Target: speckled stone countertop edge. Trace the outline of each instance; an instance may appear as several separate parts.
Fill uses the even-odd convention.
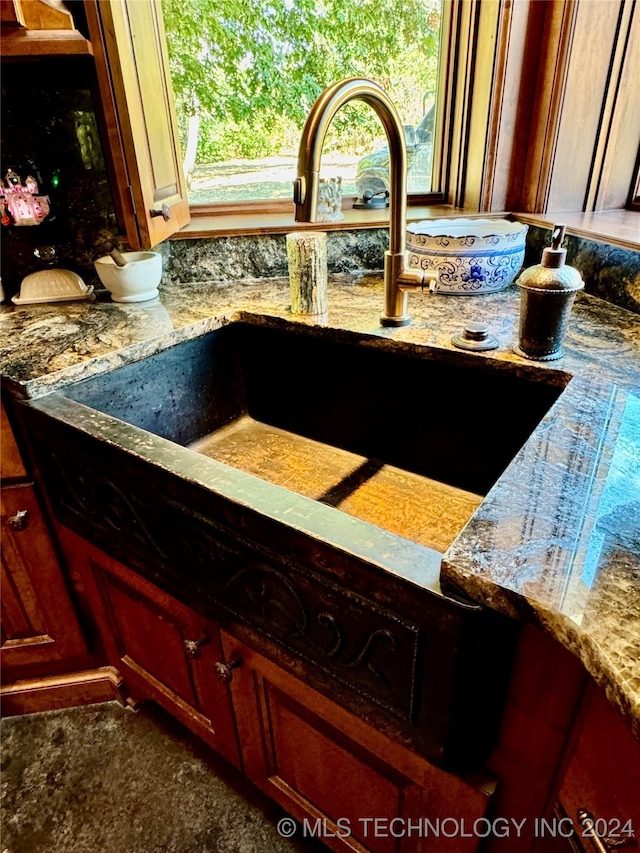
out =
[[[10,376],[3,374],[3,382],[7,390],[22,399],[36,399],[62,389],[70,385],[116,369],[121,366],[141,360],[185,341],[194,339],[235,321],[239,318],[238,312],[226,311],[175,330],[166,334],[151,338],[147,341],[131,343],[109,353],[97,356],[54,372],[24,381],[15,380]]]

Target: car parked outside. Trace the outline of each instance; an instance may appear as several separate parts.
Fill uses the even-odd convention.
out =
[[[431,188],[431,180],[435,102],[425,114],[417,126],[405,125],[404,127],[407,150],[407,193],[422,193],[429,192]],[[384,145],[376,151],[363,157],[358,164],[356,176],[356,189],[361,198],[367,190],[376,194],[389,189],[389,155],[388,146]]]

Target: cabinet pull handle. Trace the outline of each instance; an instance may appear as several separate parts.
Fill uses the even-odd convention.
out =
[[[151,209],[150,214],[151,218],[162,216],[165,222],[168,222],[171,218],[171,209],[165,202],[158,211],[158,209]]]
[[[219,661],[215,663],[215,674],[219,681],[226,684],[231,682],[233,678],[233,670],[241,666],[242,662],[241,658],[236,655],[232,655],[226,664]]]
[[[629,847],[638,845],[634,834],[624,838],[613,838],[606,836],[602,836],[598,834],[598,823],[593,814],[586,809],[582,808],[577,811],[577,818],[578,822],[583,829],[592,834],[586,835],[582,834],[582,838],[586,838],[591,842],[593,849],[599,853],[611,853],[622,848]]]
[[[29,510],[20,510],[15,515],[8,518],[7,523],[10,529],[15,532],[20,532],[26,530],[29,524]]]
[[[187,656],[193,659],[196,659],[200,657],[200,648],[210,642],[210,638],[206,635],[197,640],[193,640],[187,639],[183,640],[183,646]]]

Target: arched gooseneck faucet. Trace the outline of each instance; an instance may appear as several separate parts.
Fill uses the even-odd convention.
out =
[[[425,285],[438,279],[434,272],[416,269],[407,269],[405,248],[406,234],[406,189],[407,155],[403,128],[394,105],[382,88],[372,81],[362,78],[348,78],[329,87],[318,99],[309,113],[301,137],[298,160],[298,176],[294,182],[295,220],[301,222],[315,222],[318,197],[318,186],[322,149],[327,130],[336,112],[349,101],[359,99],[370,105],[381,119],[388,140],[390,169],[389,188],[389,250],[385,253],[384,272],[384,309],[380,322],[386,326],[404,326],[411,320],[407,307],[407,291],[423,289]]]

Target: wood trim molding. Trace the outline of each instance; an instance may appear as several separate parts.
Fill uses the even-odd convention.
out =
[[[514,8],[514,0],[505,0],[502,12],[499,17],[498,26],[495,66],[489,111],[489,117],[484,172],[480,194],[480,210],[491,210],[496,176],[498,145],[500,138],[507,72],[509,48]]]
[[[171,240],[177,240],[235,236],[284,234],[295,231],[318,230],[319,223],[296,223],[292,213],[245,214],[238,213],[223,217],[216,215],[200,216],[195,218],[179,232],[172,236]],[[339,223],[321,223],[322,231],[344,231],[363,230],[389,227],[388,210],[356,210],[352,208],[344,210],[345,218]],[[495,218],[503,217],[509,215],[503,211],[493,211],[489,214],[481,214],[476,210],[457,210],[447,205],[436,205],[407,208],[407,221],[412,222],[424,219],[445,218],[464,216],[470,218],[481,216]]]
[[[31,30],[73,31],[75,27],[72,13],[67,9],[61,0],[11,0],[13,1],[2,6],[12,6],[15,14],[15,22]],[[3,8],[3,23],[6,19]]]
[[[567,234],[589,240],[618,246],[636,252],[640,252],[640,211],[619,209],[599,212],[564,212],[540,214],[519,212],[512,214],[518,221],[551,230],[555,223],[561,222],[567,225]]]
[[[637,115],[637,82],[640,71],[640,10],[634,0],[622,0],[619,17],[617,35],[614,41],[599,130],[585,203],[585,210],[601,211],[625,203],[625,182],[620,183],[616,178],[622,161],[630,165],[638,155],[638,149],[633,149],[637,141],[630,126],[633,121],[631,114],[634,108]],[[623,165],[623,176],[626,171]]]
[[[108,65],[103,27],[98,6],[98,0],[85,0],[84,5],[91,42],[94,51],[97,82],[100,97],[95,103],[100,106],[96,111],[103,138],[107,143],[103,148],[115,205],[117,218],[132,249],[140,248],[140,237],[133,204],[133,196],[129,190],[130,182],[111,77]]]
[[[3,58],[19,57],[93,55],[93,46],[78,30],[19,30],[11,31],[3,30],[1,42]]]
[[[469,0],[456,5],[456,12],[451,21],[451,105],[448,130],[449,140],[448,176],[446,198],[454,207],[480,210],[486,207],[487,194],[491,193],[495,156],[491,154],[497,138],[506,66],[506,56],[512,0],[500,0],[494,3],[483,3],[479,0]]]
[[[114,667],[108,666],[92,670],[60,675],[18,681],[0,688],[1,713],[5,716],[12,716],[116,700],[123,701],[124,682],[119,672]]]
[[[203,204],[191,204],[190,211],[192,219],[216,216],[241,215],[247,218],[253,217],[257,218],[265,214],[281,214],[293,217],[295,212],[295,207],[292,199],[278,199],[266,200],[223,202],[214,202]],[[408,208],[431,206],[443,203],[444,197],[443,193],[425,193],[407,195]],[[354,195],[342,196],[342,211],[353,210],[358,196]],[[313,223],[314,228],[318,228],[318,223]],[[322,228],[326,227],[327,223],[323,223]],[[361,212],[367,215],[367,210]]]
[[[586,0],[551,0],[541,3],[530,0],[530,22],[510,49],[514,68],[526,58],[529,64],[537,64],[535,86],[527,93],[526,65],[522,65],[519,123],[528,122],[529,131],[519,199],[513,194],[493,197],[498,206],[543,214],[549,211],[601,211],[621,209],[627,204],[640,135],[640,107],[634,82],[640,72],[640,9],[634,0],[616,0],[593,2]],[[508,151],[502,138],[498,144],[503,148],[497,161],[504,164]],[[520,181],[517,165],[509,179],[514,189]],[[534,106],[527,113],[524,106],[527,101]],[[597,30],[597,45],[593,40]]]
[[[531,129],[521,208],[528,211],[545,211],[548,203],[569,67],[571,48],[577,16],[578,0],[548,0],[543,7],[545,11],[542,36],[540,43],[541,51],[538,69],[536,101]]]
[[[447,185],[447,201],[455,207],[462,207],[464,197],[464,168],[466,160],[466,134],[467,124],[464,117],[469,115],[468,107],[469,78],[473,60],[473,52],[470,48],[471,38],[471,23],[474,19],[473,13],[476,7],[476,0],[464,6],[458,3],[451,19],[450,48],[450,76],[449,85],[451,96],[451,107],[448,118],[449,150]]]
[[[615,109],[625,57],[629,41],[628,35],[633,19],[634,4],[623,3],[620,10],[618,31],[626,29],[628,37],[616,39],[611,60],[598,134],[585,202],[585,210],[603,210],[602,197],[602,182],[606,186],[608,176],[612,165],[607,155],[609,139],[617,136],[622,116]]]
[[[537,61],[546,5],[535,0],[504,0],[497,26],[495,63],[488,119],[488,129],[485,156],[485,164],[480,196],[480,209],[487,211],[519,208],[533,115],[538,70]]]

